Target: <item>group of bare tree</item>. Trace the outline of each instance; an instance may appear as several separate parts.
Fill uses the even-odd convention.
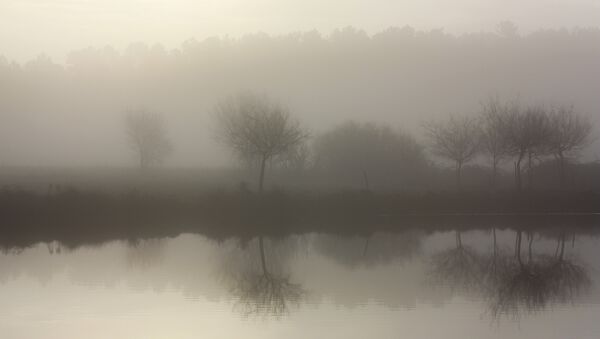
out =
[[[436,155],[451,161],[455,164],[457,188],[461,188],[461,173],[464,165],[475,160],[479,155],[489,160],[491,169],[491,187],[495,188],[498,171],[501,164],[513,159],[514,178],[517,189],[521,190],[523,186],[522,174],[527,174],[528,184],[532,188],[535,163],[545,158],[553,157],[556,161],[560,185],[564,188],[566,181],[566,167],[569,160],[577,155],[579,151],[591,142],[592,124],[589,117],[578,113],[573,106],[557,106],[548,108],[541,105],[535,105],[524,107],[515,102],[502,102],[495,98],[490,98],[483,106],[479,116],[452,116],[444,121],[430,122],[424,126],[430,139],[432,152]]]
[[[423,149],[410,134],[397,132],[387,126],[347,122],[319,136],[311,150],[306,142],[309,136],[307,131],[290,113],[287,108],[263,95],[244,93],[223,99],[214,110],[217,127],[217,137],[241,159],[258,167],[258,191],[263,190],[266,169],[270,163],[276,163],[283,167],[305,168],[312,155],[312,165],[343,175],[349,173],[363,181],[365,189],[369,190],[369,172],[378,178],[405,177],[414,177],[428,165]],[[460,189],[464,167],[479,157],[488,161],[491,169],[490,186],[495,189],[499,169],[513,159],[515,185],[519,191],[523,186],[522,175],[527,174],[529,187],[533,186],[533,172],[537,162],[545,158],[554,158],[558,168],[558,177],[561,187],[565,186],[568,161],[590,142],[592,130],[591,118],[580,114],[571,106],[559,106],[547,108],[541,105],[523,107],[516,102],[502,102],[494,97],[484,102],[478,116],[450,116],[447,120],[427,123],[425,127],[433,154],[453,162],[456,175],[456,185]],[[162,162],[171,151],[172,147],[167,137],[165,124],[160,115],[150,111],[141,109],[128,112],[126,121],[127,133],[132,148],[138,157],[140,167],[144,168]]]

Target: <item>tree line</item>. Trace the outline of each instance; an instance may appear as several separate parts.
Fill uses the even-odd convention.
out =
[[[532,187],[535,163],[550,156],[556,160],[560,185],[564,187],[566,179],[566,164],[569,158],[577,156],[579,152],[591,142],[592,126],[590,118],[577,112],[573,106],[564,105],[548,107],[541,105],[532,105],[524,107],[515,102],[502,102],[496,98],[492,98],[483,104],[479,116],[452,116],[445,121],[435,121],[425,125],[434,153],[453,162],[455,166],[457,187],[461,187],[461,172],[464,165],[474,160],[479,154],[487,158],[492,169],[491,183],[494,188],[499,165],[513,159],[514,180],[517,190],[523,189],[523,174],[527,174],[528,186]]]
[[[370,190],[369,177],[392,179],[396,177],[413,178],[434,166],[428,154],[453,163],[456,179],[456,189],[462,190],[463,168],[479,159],[489,163],[491,189],[496,190],[496,180],[501,168],[512,165],[516,190],[522,190],[525,174],[530,188],[533,183],[535,166],[545,159],[554,159],[557,169],[557,180],[564,189],[567,175],[566,166],[592,141],[592,124],[589,116],[580,113],[572,106],[521,105],[516,101],[503,102],[497,98],[490,98],[484,102],[476,115],[451,115],[444,120],[429,121],[423,125],[429,144],[423,145],[409,133],[397,131],[386,125],[348,121],[314,137],[292,114],[288,108],[264,95],[248,92],[225,98],[214,107],[213,114],[217,141],[228,147],[243,164],[258,170],[257,186],[259,193],[263,191],[266,170],[270,167],[299,170],[319,169],[340,176],[346,175],[360,177],[366,190]],[[142,170],[164,161],[173,149],[167,134],[166,123],[160,114],[146,109],[129,110],[126,117],[126,131],[129,143]]]
[[[108,46],[89,47],[69,53],[63,62],[41,56],[29,61],[16,61],[0,56],[0,164],[11,166],[65,166],[122,164],[127,155],[123,150],[121,129],[115,127],[115,122],[120,122],[122,109],[140,104],[167,113],[177,151],[169,160],[182,166],[198,166],[208,159],[220,162],[221,158],[211,141],[210,125],[206,123],[216,98],[221,98],[242,89],[258,89],[278,98],[284,98],[302,112],[302,122],[316,129],[348,120],[362,121],[365,117],[374,122],[399,121],[405,128],[418,129],[421,121],[441,118],[450,106],[470,113],[478,108],[478,100],[492,93],[507,98],[520,94],[530,102],[575,102],[580,111],[594,113],[600,109],[597,92],[600,87],[600,28],[582,28],[569,30],[547,29],[526,33],[504,24],[495,32],[481,32],[453,35],[441,30],[424,31],[408,27],[394,27],[372,34],[350,27],[328,32],[307,31],[281,35],[251,34],[238,38],[216,37],[198,41],[190,40],[172,48],[136,43],[122,49]],[[589,149],[587,155],[598,155],[598,151]],[[193,158],[188,154],[203,154]]]

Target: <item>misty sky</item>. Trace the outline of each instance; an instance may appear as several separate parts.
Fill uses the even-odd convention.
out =
[[[214,35],[238,37],[244,34],[261,31],[271,34],[278,34],[315,29],[325,33],[350,25],[366,30],[370,34],[380,31],[388,27],[409,25],[421,30],[441,28],[450,33],[494,31],[499,21],[508,20],[515,21],[523,34],[541,28],[565,28],[600,26],[600,0],[458,0],[450,1],[428,0],[374,0],[368,1],[346,0],[173,0],[166,1],[151,0],[0,0],[0,54],[11,60],[21,62],[29,60],[43,52],[57,61],[63,61],[68,52],[89,46],[99,47],[109,45],[122,49],[132,42],[160,43],[169,48],[176,48],[184,41],[191,38],[201,40]]]
[[[595,143],[583,153],[586,160],[599,160],[600,100],[600,0],[457,0],[453,1],[259,0],[170,0],[0,0],[0,165],[63,165],[129,165],[132,158],[123,134],[123,113],[126,108],[145,107],[165,115],[175,150],[168,164],[175,166],[207,166],[225,164],[233,159],[215,140],[211,113],[219,100],[234,93],[249,90],[264,93],[287,106],[315,136],[347,120],[386,124],[422,139],[422,122],[455,114],[477,114],[483,100],[493,95],[508,100],[518,98],[522,104],[574,105],[578,111],[593,118]],[[498,30],[499,22],[512,21],[518,26],[519,36]]]

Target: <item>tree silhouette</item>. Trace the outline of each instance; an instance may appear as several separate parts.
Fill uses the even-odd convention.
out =
[[[452,116],[444,121],[430,122],[424,125],[426,131],[431,141],[431,148],[434,154],[441,157],[449,160],[455,163],[456,179],[457,188],[461,189],[461,173],[464,165],[475,158],[479,150],[480,145],[479,126],[477,119],[466,116],[456,117]]]
[[[561,106],[557,108],[553,108],[549,115],[549,124],[548,151],[552,153],[558,164],[560,185],[564,187],[566,179],[566,157],[574,154],[589,143],[592,130],[592,124],[589,117],[578,115],[573,106]]]
[[[301,127],[298,121],[294,120],[286,109],[280,105],[270,102],[267,97],[249,93],[245,93],[234,97],[230,97],[218,104],[215,110],[218,128],[218,137],[241,157],[246,159],[251,158],[257,159],[260,164],[260,170],[258,182],[259,191],[262,192],[263,188],[264,176],[266,163],[274,157],[284,154],[304,141],[309,136]]]

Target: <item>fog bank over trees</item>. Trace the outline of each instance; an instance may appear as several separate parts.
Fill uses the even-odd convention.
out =
[[[173,151],[166,166],[220,166],[232,163],[232,154],[215,140],[211,113],[219,101],[231,94],[249,90],[276,98],[317,136],[345,121],[372,122],[410,133],[420,140],[425,140],[421,126],[424,121],[448,118],[450,114],[475,115],[486,98],[497,96],[505,100],[516,98],[524,105],[574,105],[577,111],[591,116],[597,131],[600,123],[600,29],[542,30],[522,36],[513,26],[504,24],[494,33],[476,33],[453,36],[438,30],[423,32],[408,27],[392,28],[370,36],[358,29],[347,27],[327,35],[312,31],[279,36],[252,34],[239,39],[213,38],[201,41],[189,40],[174,50],[134,43],[121,52],[109,47],[91,47],[72,52],[63,66],[43,56],[20,65],[0,57],[0,166],[130,166],[131,156],[123,130],[123,111],[129,107],[145,107],[163,113]],[[599,144],[597,140],[584,151],[584,160],[600,159]]]

